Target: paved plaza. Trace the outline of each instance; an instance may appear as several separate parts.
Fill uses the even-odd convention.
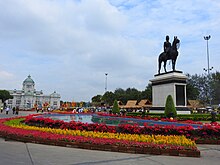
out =
[[[132,154],[115,152],[111,152],[90,150],[70,148],[54,146],[35,144],[29,143],[25,143],[13,141],[6,141],[0,138],[0,165],[111,165],[115,164],[116,165],[219,165],[220,157],[220,145],[198,145],[198,147],[201,152],[201,157],[199,158],[182,157],[168,156],[156,155],[136,154]],[[11,114],[7,115],[4,113],[0,113],[0,118],[15,116]],[[20,112],[19,115],[26,115],[34,112]]]

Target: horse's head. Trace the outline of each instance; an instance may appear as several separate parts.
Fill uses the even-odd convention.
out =
[[[177,50],[178,49],[180,45],[180,40],[176,37],[178,36],[174,36],[174,39],[172,45],[173,49]]]

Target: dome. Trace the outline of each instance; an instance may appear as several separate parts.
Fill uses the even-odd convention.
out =
[[[55,92],[57,91],[55,91],[49,96],[54,97],[58,97],[59,99],[60,96],[61,95]]]
[[[23,85],[25,83],[33,83],[34,85],[34,82],[30,75],[23,81]]]

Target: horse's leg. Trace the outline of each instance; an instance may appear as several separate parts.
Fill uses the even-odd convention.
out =
[[[166,69],[166,62],[168,61],[164,61],[164,71],[167,72]]]
[[[158,60],[159,65],[158,70],[158,74],[160,74],[161,65],[162,61],[160,60]]]
[[[171,63],[172,61],[172,69],[174,72],[174,60],[172,58]]]
[[[172,68],[174,72],[175,70],[175,60],[172,60]]]

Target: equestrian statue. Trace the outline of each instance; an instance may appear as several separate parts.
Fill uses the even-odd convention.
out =
[[[163,61],[164,65],[164,71],[167,72],[166,70],[166,66],[167,60],[171,60],[172,62],[172,70],[175,71],[175,67],[176,61],[178,55],[178,51],[177,51],[179,47],[180,43],[180,40],[176,37],[178,36],[174,36],[174,39],[171,46],[171,43],[169,41],[169,36],[166,36],[166,41],[164,43],[164,52],[162,52],[159,56],[158,61],[159,65],[158,74],[160,74],[161,64]]]

